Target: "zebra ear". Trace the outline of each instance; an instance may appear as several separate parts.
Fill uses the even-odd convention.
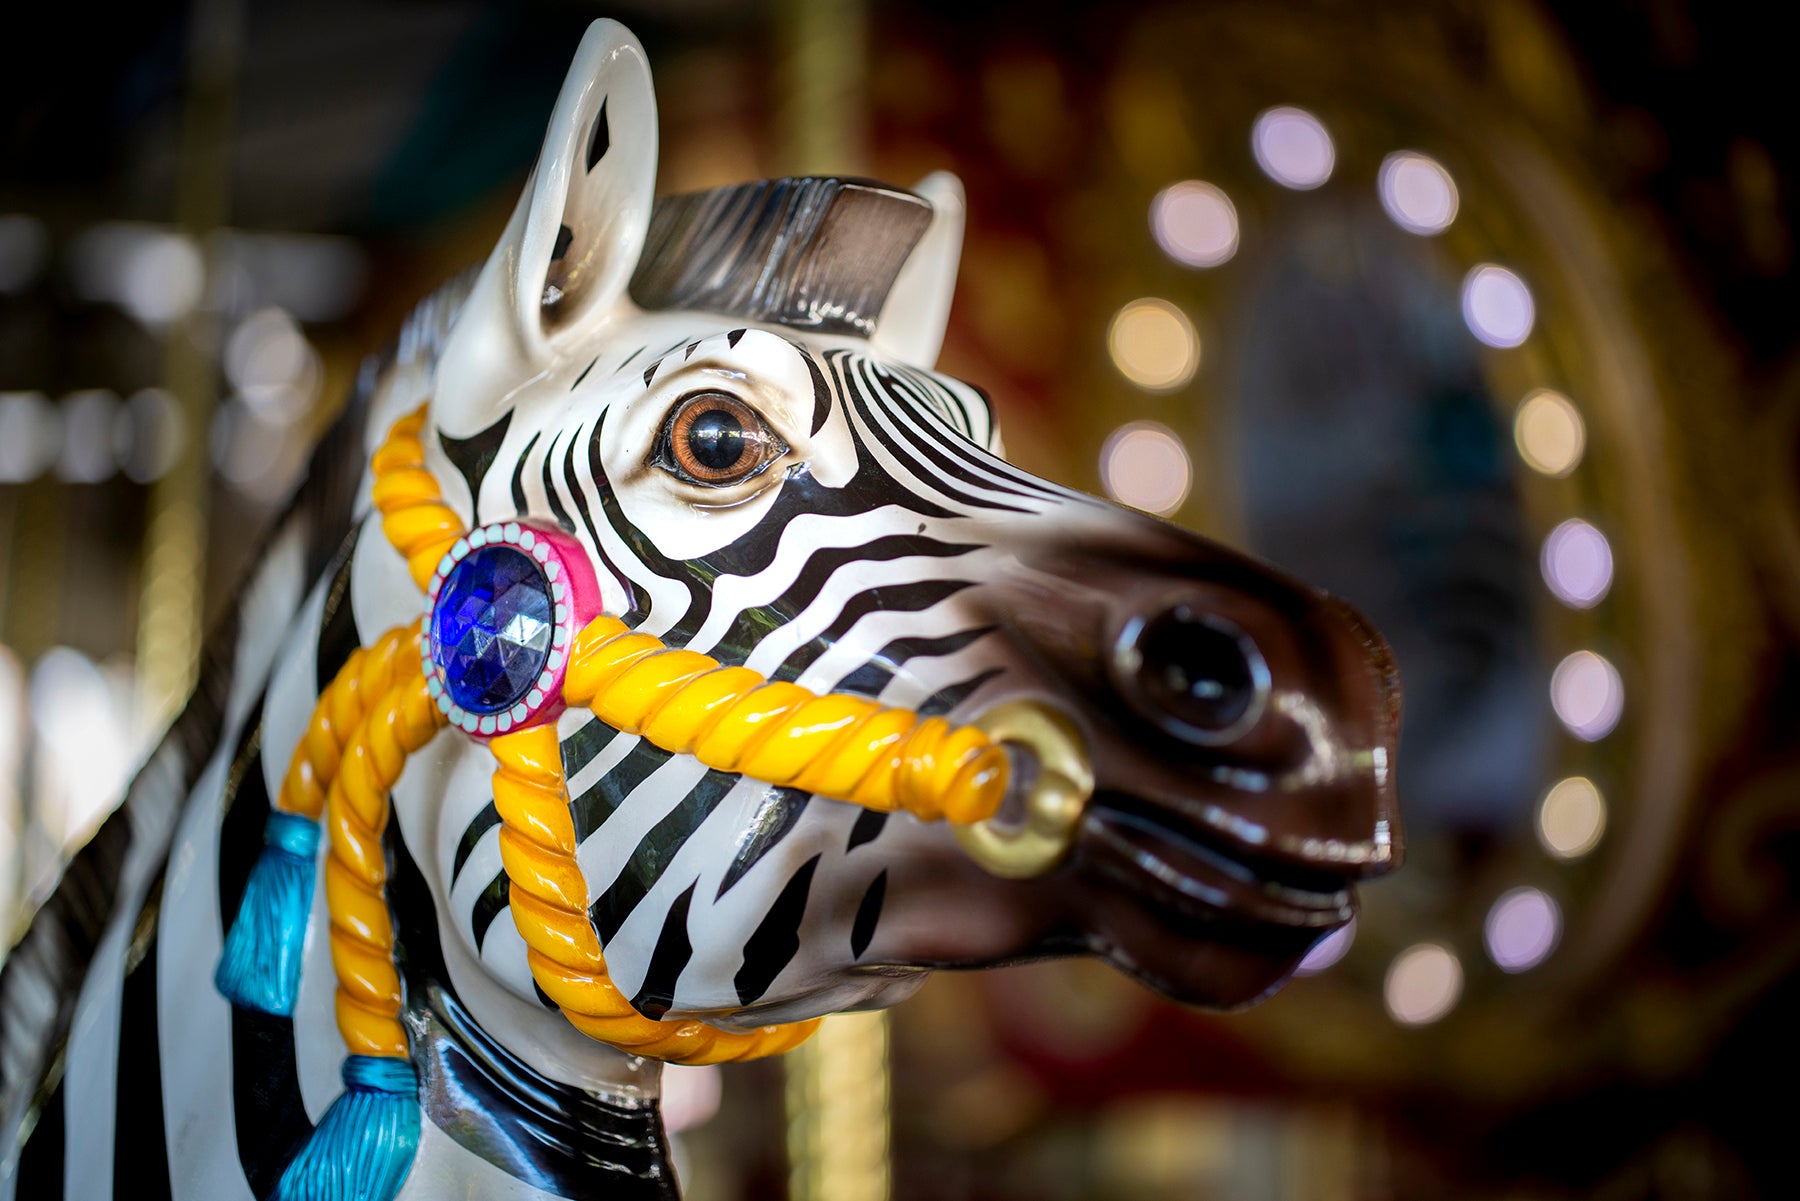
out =
[[[434,415],[439,426],[460,433],[483,429],[501,414],[505,396],[572,345],[584,344],[625,300],[627,285],[639,258],[652,207],[658,154],[658,129],[654,91],[644,51],[635,37],[618,22],[603,18],[588,26],[557,100],[538,161],[503,236],[484,267],[440,360]]]
[[[904,264],[888,294],[872,340],[879,351],[912,366],[930,369],[936,362],[946,332],[962,245],[965,217],[965,201],[962,185],[954,174],[939,171],[922,180],[911,190],[931,203],[933,214],[930,226]]]
[[[559,96],[528,196],[528,217],[519,248],[515,297],[522,325],[536,325],[548,340],[561,341],[598,317],[607,316],[625,291],[639,258],[652,207],[658,155],[658,124],[653,86],[642,46],[622,25],[610,20],[597,20],[588,28]]]

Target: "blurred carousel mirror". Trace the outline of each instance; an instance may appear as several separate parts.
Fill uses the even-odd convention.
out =
[[[1656,384],[1619,276],[1637,265],[1613,259],[1596,201],[1550,141],[1530,139],[1492,95],[1442,79],[1415,91],[1430,59],[1381,36],[1345,42],[1342,54],[1258,38],[1261,21],[1230,13],[1148,20],[1122,52],[1140,78],[1166,78],[1193,153],[1168,159],[1138,240],[1163,259],[1114,273],[1132,292],[1110,323],[1118,411],[1143,415],[1103,442],[1098,472],[1110,492],[1244,546],[1357,604],[1392,639],[1407,690],[1399,778],[1411,854],[1407,871],[1369,889],[1358,928],[1323,943],[1305,970],[1371,1028],[1362,1039],[1280,1027],[1302,1005],[1271,1005],[1259,1027],[1315,1057],[1392,1056],[1389,1072],[1434,1043],[1518,1041],[1525,1058],[1479,1057],[1509,1077],[1549,1070],[1558,1002],[1601,970],[1659,883],[1642,865],[1666,861],[1687,697],[1672,666],[1694,650],[1683,616],[1671,510],[1655,483]],[[1176,72],[1168,47],[1206,45],[1215,71]],[[1159,478],[1151,444],[1169,459],[1164,496],[1129,497]],[[1443,1026],[1396,1043],[1396,1028]],[[1527,23],[1509,36],[1542,36]]]
[[[1693,687],[1701,655],[1686,553],[1667,481],[1666,386],[1641,283],[1664,269],[1623,227],[1581,159],[1582,98],[1560,37],[1533,8],[1511,5],[1398,17],[1311,5],[1301,19],[1248,5],[1141,10],[1113,30],[1075,29],[1071,45],[998,36],[985,46],[974,130],[947,135],[970,182],[972,230],[963,310],[948,347],[949,369],[980,380],[1011,369],[1009,442],[1023,461],[1256,553],[1356,604],[1393,643],[1406,691],[1398,781],[1409,846],[1406,870],[1365,888],[1358,922],[1318,945],[1295,985],[1258,1009],[1217,1021],[1152,1005],[1092,964],[1042,965],[984,987],[1009,1063],[964,1074],[971,1098],[959,1137],[1009,1127],[992,1097],[1012,1096],[1022,1116],[1058,1092],[1133,1096],[1138,1127],[1144,1089],[1257,1094],[1284,1076],[1320,1093],[1325,1119],[1297,1118],[1302,1163],[1382,1141],[1342,1135],[1345,1096],[1475,1085],[1504,1109],[1617,1052],[1583,1033],[1612,1002],[1609,976],[1669,885],[1696,751]],[[1174,1144],[1166,1195],[1265,1196],[1231,1156],[1192,1162],[1208,1131],[1242,1147],[1242,1117],[1193,1111]],[[1069,139],[1083,97],[1093,98],[1086,139]],[[1041,361],[1008,351],[1007,322]],[[1058,446],[1036,433],[1047,425],[1080,435]],[[890,118],[905,140],[916,106]],[[1695,336],[1688,348],[1697,363],[1716,353]],[[1112,1188],[1095,1177],[1070,1196]],[[1109,1124],[1092,1134],[1105,1160]]]

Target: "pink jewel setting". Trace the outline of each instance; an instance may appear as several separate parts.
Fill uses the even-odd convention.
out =
[[[603,610],[602,593],[585,549],[570,535],[525,520],[488,524],[457,540],[439,562],[428,585],[428,612],[420,642],[428,693],[450,724],[479,739],[555,721],[565,707],[562,687],[575,634]]]

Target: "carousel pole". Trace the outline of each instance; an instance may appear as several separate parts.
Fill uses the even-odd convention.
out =
[[[886,1201],[890,1195],[889,1022],[885,1012],[828,1017],[816,1035],[783,1058],[790,1198],[794,1201]],[[781,68],[779,118],[786,174],[866,174],[864,134],[867,15],[862,0],[782,0],[777,13]]]
[[[887,1201],[891,1191],[889,1066],[889,1021],[886,1011],[829,1016],[814,1036],[785,1056],[790,1201]]]
[[[205,295],[170,329],[166,363],[168,385],[180,408],[186,433],[177,461],[150,488],[139,612],[138,651],[138,715],[141,729],[155,730],[172,717],[193,687],[200,651],[204,607],[210,477],[208,447],[215,398],[219,332],[217,314]],[[176,223],[201,253],[210,281],[215,253],[209,236],[225,224],[228,213],[230,150],[242,14],[239,0],[194,0],[190,11],[187,86],[177,163]]]
[[[864,118],[867,62],[867,19],[863,0],[782,0],[778,13],[781,64],[779,114],[785,172],[795,174],[831,174],[860,173],[866,169]]]

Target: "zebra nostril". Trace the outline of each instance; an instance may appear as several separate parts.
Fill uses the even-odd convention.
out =
[[[1251,639],[1231,623],[1180,602],[1153,614],[1133,616],[1125,625],[1113,649],[1112,666],[1116,683],[1133,706],[1168,734],[1197,745],[1218,745],[1230,741],[1256,724],[1266,706],[1270,683],[1267,665]]]

